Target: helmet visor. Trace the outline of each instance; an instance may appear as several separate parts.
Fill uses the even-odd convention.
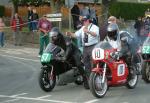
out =
[[[52,31],[51,33],[50,31],[50,37],[56,37],[58,34],[58,32],[56,32]]]
[[[117,30],[109,32],[108,31],[108,36],[111,40],[112,39],[116,40],[117,38]]]

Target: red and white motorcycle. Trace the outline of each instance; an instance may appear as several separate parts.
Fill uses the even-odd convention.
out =
[[[127,88],[132,89],[136,87],[138,80],[138,76],[136,72],[136,66],[132,65],[129,70],[129,68],[123,59],[119,58],[116,60],[115,61],[112,57],[112,53],[118,50],[112,48],[110,44],[107,42],[101,42],[93,49],[92,54],[93,61],[95,68],[92,69],[90,76],[89,82],[90,90],[95,97],[100,98],[104,97],[108,89],[108,87],[113,86],[118,86],[125,85]]]

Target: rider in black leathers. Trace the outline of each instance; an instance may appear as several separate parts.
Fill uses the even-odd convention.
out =
[[[116,23],[112,23],[108,25],[107,30],[107,35],[105,40],[109,42],[112,47],[116,48],[118,51],[114,53],[112,53],[112,57],[117,60],[117,59],[122,58],[123,58],[129,67],[131,66],[131,62],[134,61],[134,63],[139,63],[140,61],[138,55],[137,57],[138,42],[137,44],[136,39],[133,38],[128,32],[124,31],[119,31],[118,25]],[[133,56],[133,60],[131,60],[131,56]]]
[[[72,42],[70,37],[64,37],[62,33],[61,33],[57,27],[53,27],[50,33],[51,41],[52,43],[60,47],[65,51],[65,55],[66,61],[72,64],[78,68],[80,73],[83,77],[83,80],[86,81],[87,81],[86,78],[85,72],[83,67],[83,63],[81,61],[81,54],[82,56],[81,52],[74,43],[70,43]]]

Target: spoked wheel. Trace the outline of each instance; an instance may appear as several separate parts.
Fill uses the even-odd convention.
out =
[[[147,62],[146,61],[144,68],[142,70],[142,78],[146,83],[150,83],[150,64]]]
[[[95,97],[100,98],[104,97],[107,91],[108,87],[107,80],[105,76],[104,83],[102,83],[102,75],[94,72],[92,72],[90,76],[89,84],[90,88],[90,90]]]
[[[130,89],[134,89],[136,87],[138,80],[138,75],[136,69],[130,69],[130,71],[128,72],[130,72],[128,77],[126,87]]]
[[[46,91],[47,92],[53,91],[51,90],[54,88],[56,84],[56,76],[54,72],[51,73],[51,70],[43,69],[40,71],[39,80],[39,84],[42,90]]]

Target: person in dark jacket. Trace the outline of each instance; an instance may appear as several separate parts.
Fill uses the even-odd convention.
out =
[[[136,30],[136,31],[138,38],[141,34],[142,22],[142,21],[141,17],[137,17],[139,18],[135,21],[134,27]]]
[[[79,22],[80,9],[79,9],[77,1],[74,6],[71,10],[71,12],[73,20],[74,29],[77,30],[77,26]]]
[[[31,17],[32,22],[32,26],[33,32],[36,31],[37,31],[37,26],[39,17],[37,11],[36,13],[36,9],[33,9],[33,13]]]
[[[29,5],[28,10],[28,25],[29,31],[32,31],[32,25],[31,20],[32,22],[32,16],[33,12],[31,7]]]

